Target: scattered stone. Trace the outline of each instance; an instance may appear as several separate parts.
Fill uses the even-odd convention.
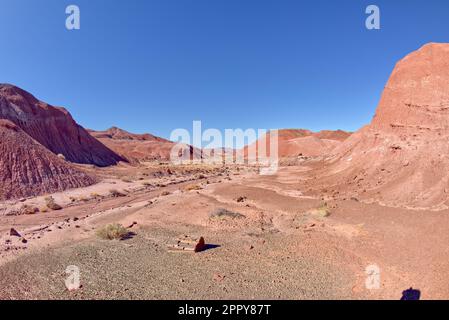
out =
[[[207,249],[207,246],[205,242],[204,237],[200,237],[200,238],[195,240],[195,239],[185,235],[180,238],[176,239],[176,243],[174,244],[169,244],[167,249],[171,252],[195,252],[195,253],[203,251]]]
[[[213,278],[214,281],[220,282],[224,280],[226,276],[219,273],[214,273]]]
[[[20,233],[16,230],[13,228],[11,228],[10,231],[10,236],[12,236],[21,237]]]
[[[200,237],[199,241],[198,242],[195,247],[195,252],[200,252],[205,250],[206,248],[206,246],[205,241],[203,237]]]
[[[238,203],[244,202],[247,198],[243,196],[238,197],[236,200]]]
[[[245,218],[245,216],[239,213],[230,211],[226,209],[222,208],[218,208],[209,214],[209,217],[212,218],[224,218],[228,217],[233,219],[238,218]]]
[[[135,222],[132,222],[132,224],[131,224],[127,227],[128,229],[133,227],[139,223]]]

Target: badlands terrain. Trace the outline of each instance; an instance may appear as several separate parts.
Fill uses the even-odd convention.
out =
[[[449,159],[449,44],[428,44],[398,62],[387,84],[372,122],[355,133],[337,131],[279,130],[280,169],[273,175],[261,175],[257,165],[192,163],[173,165],[167,159],[173,143],[150,134],[136,135],[114,127],[104,131],[86,130],[76,123],[65,109],[46,104],[25,91],[11,85],[0,85],[0,182],[0,298],[5,299],[401,299],[403,291],[412,288],[419,290],[421,299],[448,299],[449,242],[449,183],[448,179]],[[65,283],[67,266],[76,266],[80,272],[80,286],[68,291]],[[197,239],[201,237],[207,242],[199,252],[178,249],[179,239]],[[112,224],[123,226],[120,239],[110,240],[103,236],[105,227]],[[188,146],[185,151],[197,156],[202,152]],[[374,268],[379,272],[374,275],[366,272]]]

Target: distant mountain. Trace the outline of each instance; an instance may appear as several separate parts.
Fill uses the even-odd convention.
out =
[[[104,131],[100,131],[88,130],[90,134],[106,146],[131,162],[135,162],[155,160],[161,160],[166,161],[170,160],[170,154],[175,144],[174,142],[146,133],[147,134],[134,134],[116,127],[112,127]],[[193,154],[197,159],[201,159],[201,150],[188,146],[183,149],[183,153],[189,153],[191,158]]]
[[[311,157],[329,155],[334,148],[349,137],[351,133],[340,130],[334,131],[329,130],[317,132],[316,133],[309,130],[301,129],[280,129],[278,132],[278,155],[280,158],[304,156]],[[243,151],[246,159],[249,156],[247,155],[249,147],[256,148],[257,152],[261,146],[265,145],[267,150],[267,155],[270,155],[269,147],[270,143],[269,139],[270,133],[266,135],[253,144],[245,147]]]

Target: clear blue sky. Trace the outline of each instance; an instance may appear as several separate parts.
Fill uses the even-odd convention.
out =
[[[16,84],[50,104],[65,106],[79,123],[88,128],[105,129],[114,125],[135,132],[150,132],[167,138],[174,128],[191,128],[193,120],[201,120],[206,128],[292,128],[356,130],[371,120],[384,85],[397,60],[428,42],[449,42],[449,0],[425,1],[403,0],[386,1],[330,0],[326,1],[274,0],[37,0],[0,0],[0,82]],[[65,30],[65,7],[71,3],[79,5],[81,12],[81,31]],[[365,7],[374,3],[381,8],[381,31],[368,31],[365,27]]]

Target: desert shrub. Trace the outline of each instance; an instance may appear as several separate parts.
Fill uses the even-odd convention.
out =
[[[80,196],[79,199],[79,201],[84,202],[88,202],[90,199],[86,197],[82,196]]]
[[[94,192],[90,194],[91,199],[102,199],[103,197],[103,196],[97,193]]]
[[[243,202],[248,198],[244,196],[239,196],[236,200],[236,202],[240,202],[239,203]]]
[[[325,202],[323,205],[318,208],[314,209],[310,211],[310,214],[323,218],[330,216],[331,212],[329,208]]]
[[[193,185],[188,185],[183,189],[186,191],[201,190],[202,188],[201,186],[196,184],[191,184]]]
[[[110,195],[113,197],[122,197],[127,196],[124,193],[120,192],[119,191],[115,189],[110,189],[112,190],[109,190]]]
[[[209,217],[212,218],[224,218],[228,217],[233,219],[238,218],[244,218],[245,216],[239,213],[227,210],[227,209],[222,208],[218,208],[209,214]]]
[[[123,225],[117,223],[113,223],[105,226],[98,230],[97,231],[96,233],[99,238],[106,240],[121,240],[125,238],[129,233],[126,228],[122,226]]]
[[[58,204],[57,204],[52,196],[50,196],[45,198],[46,205],[49,209],[54,210],[61,210],[62,208],[63,207]]]
[[[35,214],[39,212],[39,209],[36,207],[31,206],[27,205],[23,205],[20,209],[20,214],[24,214],[29,215]]]

